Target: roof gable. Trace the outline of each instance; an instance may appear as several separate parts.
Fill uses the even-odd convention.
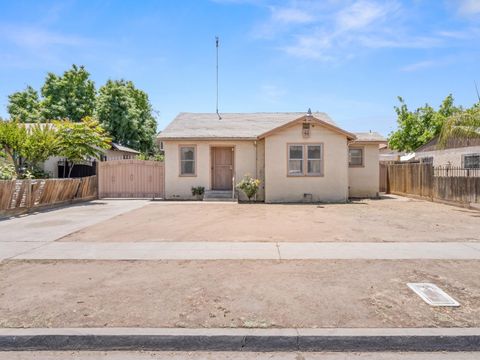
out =
[[[263,135],[273,130],[292,123],[296,121],[301,121],[305,117],[305,113],[295,112],[289,113],[222,113],[220,120],[216,113],[180,113],[158,136],[159,140],[192,139],[215,139],[219,140],[224,139],[254,140]],[[339,128],[335,123],[326,113],[316,112],[311,116],[326,126],[329,126],[350,135],[355,136]]]
[[[269,136],[274,134],[279,131],[305,122],[314,123],[322,126],[328,129],[341,134],[346,135],[347,139],[352,140],[356,138],[354,134],[346,131],[331,123],[322,120],[312,115],[313,116],[304,115],[287,123],[279,126],[264,133],[257,136],[261,139]]]

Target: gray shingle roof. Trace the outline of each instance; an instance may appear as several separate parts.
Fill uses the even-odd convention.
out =
[[[113,150],[114,149],[120,151],[133,153],[136,154],[140,154],[140,152],[131,148],[121,145],[117,143],[112,142],[111,145]]]
[[[387,139],[377,132],[354,132],[353,134],[357,137],[355,141],[356,142],[387,142]]]
[[[206,138],[210,138],[227,139],[231,138],[240,139],[254,139],[266,132],[275,129],[307,114],[303,112],[287,112],[283,113],[221,113],[221,119],[218,119],[217,113],[180,113],[158,136],[159,139]],[[333,120],[326,114],[321,112],[316,112],[311,115],[316,118],[332,125],[337,126]]]

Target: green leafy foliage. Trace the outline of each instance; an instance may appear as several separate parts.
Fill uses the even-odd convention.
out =
[[[8,109],[11,119],[21,122],[48,122],[54,120],[67,120],[79,123],[83,118],[95,116],[111,135],[114,141],[118,143],[152,155],[156,153],[154,141],[156,133],[156,122],[148,96],[145,92],[136,88],[132,82],[123,80],[115,81],[109,80],[100,90],[97,97],[94,82],[90,79],[90,75],[83,66],[74,65],[60,76],[49,72],[41,89],[41,99],[36,90],[29,86],[23,91],[14,93],[9,96]]]
[[[147,153],[151,153],[154,145],[154,139],[156,132],[156,122],[152,114],[152,108],[146,93],[136,88],[132,82],[123,80],[109,80],[104,86],[100,88],[97,101],[96,114],[99,120],[112,137],[113,141],[122,145]]]
[[[79,122],[73,122],[68,120],[56,121],[52,124],[35,124],[29,127],[17,121],[0,121],[0,146],[8,156],[1,162],[9,162],[13,167],[18,178],[46,177],[45,173],[37,168],[38,163],[42,162],[53,156],[61,156],[67,158],[70,165],[69,177],[74,165],[92,158],[98,158],[104,149],[110,148],[111,140],[97,120],[88,117]],[[26,169],[21,169],[20,164],[21,158],[27,166]]]
[[[13,180],[17,178],[17,173],[16,175],[15,167],[11,164],[6,162],[0,161],[0,180]]]
[[[41,124],[37,123],[29,127],[27,131],[27,135],[21,154],[28,166],[29,170],[33,173],[38,173],[37,167],[39,163],[47,160],[48,158],[57,154],[58,150],[59,139],[55,129],[52,124],[48,123]]]
[[[411,152],[440,134],[443,125],[447,118],[462,111],[460,107],[454,106],[454,99],[452,95],[448,95],[437,110],[433,109],[430,105],[426,104],[425,106],[418,108],[414,111],[410,111],[403,99],[399,96],[400,106],[396,107],[398,129],[390,134],[389,139],[389,147],[397,150]]]
[[[41,106],[44,119],[53,120],[67,119],[71,121],[79,122],[84,118],[93,115],[95,107],[95,101],[96,91],[93,81],[89,79],[90,74],[81,66],[73,65],[71,69],[64,72],[63,76],[58,76],[52,73],[49,73],[41,90],[43,98]]]
[[[151,155],[146,153],[141,153],[135,157],[137,158],[135,159],[141,160],[160,161],[160,162],[164,161],[164,155],[162,154],[155,154]]]
[[[25,126],[21,125],[18,121],[4,121],[0,120],[0,146],[3,150],[7,156],[7,161],[10,161],[13,165],[16,173],[20,175],[20,165],[21,157],[24,152],[25,148],[25,144],[27,139],[27,132]]]
[[[198,186],[196,187],[192,187],[191,190],[193,196],[200,196],[204,195],[205,189],[206,188],[202,186]]]
[[[41,122],[41,110],[38,92],[30,86],[26,86],[28,87],[23,91],[12,93],[8,98],[9,102],[7,108],[10,118],[24,123],[27,122]]]
[[[70,164],[70,170],[69,177],[75,164],[81,163],[89,158],[98,158],[102,153],[102,149],[109,149],[111,140],[103,128],[98,121],[90,117],[86,117],[80,122],[73,122],[68,120],[55,122],[58,140],[58,155],[67,158]]]
[[[458,140],[476,138],[480,138],[480,103],[476,103],[472,108],[451,115],[445,122],[440,134],[440,138],[439,145],[444,148],[451,139]]]
[[[238,183],[236,187],[245,193],[249,200],[250,201],[257,193],[258,192],[261,181],[252,177],[249,175],[245,175],[243,179]]]

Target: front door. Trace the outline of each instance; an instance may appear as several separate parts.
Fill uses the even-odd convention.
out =
[[[212,161],[213,167],[212,176],[213,190],[232,190],[233,170],[233,147],[213,147],[212,150]]]

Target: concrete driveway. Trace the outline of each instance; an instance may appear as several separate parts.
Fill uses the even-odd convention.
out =
[[[143,200],[99,200],[68,206],[8,219],[0,220],[0,259],[7,258],[41,247],[47,243],[51,242],[82,229],[107,220],[120,214],[134,210],[146,205],[149,201]]]
[[[480,212],[440,204],[397,197],[391,197],[380,200],[366,200],[348,204],[314,205],[280,205],[189,202],[153,202],[146,200],[100,200],[16,218],[0,221],[0,259],[9,259],[134,260],[173,260],[268,259],[272,260],[291,259],[480,259]]]
[[[475,242],[480,241],[480,212],[441,204],[399,197],[391,197],[380,200],[365,200],[348,204],[314,205],[288,205],[213,203],[152,202],[145,206],[86,228],[62,238],[61,241],[100,242],[150,242],[154,241],[169,242],[191,241],[228,242]]]

